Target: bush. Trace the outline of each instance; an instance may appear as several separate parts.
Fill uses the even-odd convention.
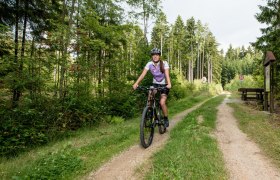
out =
[[[179,99],[195,94],[203,92],[206,92],[210,94],[211,95],[215,95],[220,94],[223,90],[222,85],[220,84],[210,83],[212,84],[204,83],[200,80],[194,80],[194,82],[192,83],[184,79],[183,75],[178,72],[179,71],[174,71],[171,75],[172,83],[172,87],[170,95],[170,99]]]
[[[188,81],[184,79],[183,75],[178,72],[180,71],[174,70],[171,74],[170,72],[170,76],[172,83],[172,88],[170,92],[169,99],[180,99],[185,97],[191,93],[192,91],[193,90],[188,88],[190,83],[188,83]]]
[[[0,111],[1,120],[0,131],[0,156],[12,156],[29,148],[32,147],[48,143],[54,139],[65,137],[67,131],[77,129],[83,126],[91,125],[96,123],[100,117],[98,106],[92,98],[82,99],[84,98],[68,98],[62,103],[57,99],[50,99],[43,97],[37,97],[36,101],[31,101],[27,98],[23,99],[20,106],[18,108],[12,109],[2,107]]]
[[[209,87],[208,91],[210,94],[211,95],[216,95],[222,93],[223,91],[222,85],[220,84],[211,83],[210,85],[209,83]]]
[[[33,145],[45,144],[48,140],[46,133],[47,126],[42,117],[44,114],[34,109],[19,109],[9,110],[5,109],[7,110],[2,110],[0,114],[1,118],[0,135],[0,147],[1,156],[5,155],[6,156],[17,154],[16,153],[21,150],[24,150]]]
[[[106,116],[106,118],[105,118],[107,123],[114,124],[120,124],[124,122],[126,120],[124,118],[116,116],[112,116],[108,115],[110,116]]]
[[[225,85],[225,90],[232,91],[236,91],[240,88],[244,87],[248,88],[248,87],[252,88],[256,88],[258,85],[251,75],[248,75],[244,76],[244,80],[242,81],[239,80],[239,76],[237,74],[234,79],[230,81],[230,83]]]
[[[113,84],[112,85],[112,89],[110,93],[105,97],[99,100],[101,104],[104,108],[104,115],[116,116],[126,118],[130,118],[134,116],[137,111],[137,99],[136,94],[138,93],[133,93],[132,89],[132,85],[123,83],[124,82],[120,82]]]

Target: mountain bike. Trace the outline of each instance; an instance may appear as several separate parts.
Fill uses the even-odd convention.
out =
[[[145,108],[143,109],[142,116],[140,124],[140,139],[141,145],[145,148],[149,147],[151,144],[153,140],[154,132],[155,127],[158,126],[159,131],[160,135],[166,132],[166,128],[164,125],[164,120],[162,111],[159,101],[160,103],[160,91],[167,87],[154,87],[152,86],[148,87],[144,87],[140,86],[136,89],[138,90],[142,90],[146,92],[147,94],[147,102]]]

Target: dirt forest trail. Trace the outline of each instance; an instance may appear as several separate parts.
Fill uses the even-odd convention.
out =
[[[227,97],[222,104],[218,105],[217,124],[215,135],[220,149],[222,153],[229,176],[229,179],[255,180],[258,179],[263,180],[276,179],[280,179],[280,170],[275,167],[262,153],[256,144],[252,141],[238,128],[237,121],[233,115],[233,110],[226,103],[234,101],[227,98],[231,95],[227,92]],[[147,169],[147,164],[153,154],[164,146],[169,137],[169,132],[162,135],[155,133],[154,139],[152,144],[149,148],[145,149],[139,145],[135,145],[120,154],[116,156],[106,163],[96,171],[89,174],[89,176],[84,179],[106,180],[119,179],[124,180],[143,179],[143,176],[139,176],[141,173],[145,175],[145,172],[138,172],[144,164]],[[170,123],[169,131],[189,113],[203,105],[207,100],[197,105],[180,113],[173,117]]]
[[[159,133],[155,133],[153,143],[149,148],[145,149],[139,145],[135,145],[131,147],[127,150],[111,159],[108,163],[106,163],[95,172],[93,172],[85,179],[105,180],[120,179],[122,180],[127,179],[125,180],[141,179],[135,173],[136,169],[140,167],[143,163],[147,162],[152,155],[154,153],[164,146],[167,141],[169,137],[169,131],[180,121],[188,114],[196,109],[206,102],[206,100],[191,108],[184,111],[178,114],[173,117],[167,132],[161,135]],[[158,131],[157,127],[155,131]]]
[[[238,128],[237,121],[233,115],[233,109],[226,104],[232,101],[227,98],[231,95],[228,94],[226,99],[224,101],[218,108],[217,123],[216,132],[215,134],[218,141],[219,147],[223,154],[227,169],[229,173],[229,179],[235,179],[250,180],[248,179],[257,180],[270,180],[280,179],[280,172],[262,153],[258,146],[252,141]]]

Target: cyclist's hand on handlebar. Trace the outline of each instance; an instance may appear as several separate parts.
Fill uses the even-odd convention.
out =
[[[134,84],[133,87],[134,90],[136,90],[138,86],[138,84]]]
[[[171,89],[171,84],[167,84],[169,85],[166,85],[166,88]]]

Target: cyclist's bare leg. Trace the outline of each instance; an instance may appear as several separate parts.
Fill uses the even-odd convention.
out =
[[[166,103],[167,97],[167,95],[165,94],[161,94],[160,104],[164,115],[166,117],[168,117],[168,111]]]

